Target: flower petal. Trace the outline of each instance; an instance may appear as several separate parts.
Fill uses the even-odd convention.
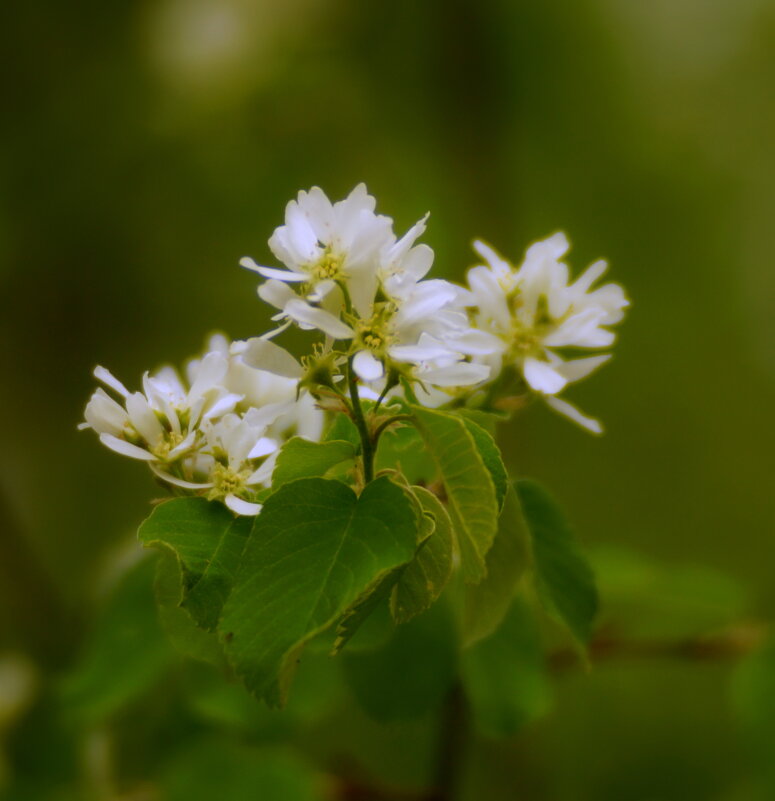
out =
[[[259,514],[262,508],[262,504],[251,503],[243,500],[232,494],[228,494],[224,499],[224,504],[237,515],[246,516],[255,516]]]
[[[547,396],[545,399],[547,403],[552,409],[593,433],[599,435],[603,433],[603,428],[601,422],[585,415],[577,408],[568,402],[560,398]]]
[[[259,458],[273,453],[279,449],[280,445],[277,440],[267,437],[261,437],[255,444],[248,454],[248,458],[251,459]]]
[[[553,367],[549,363],[530,357],[525,359],[523,371],[525,379],[530,386],[538,392],[550,395],[554,395],[565,387],[567,380]]]
[[[146,397],[140,391],[130,395],[126,401],[126,407],[131,422],[136,430],[150,446],[155,447],[163,437],[164,431],[156,415],[150,406]]]
[[[258,265],[252,258],[244,257],[239,262],[242,267],[252,270],[267,278],[278,280],[285,282],[303,282],[309,280],[309,275],[301,272],[285,270]]]
[[[105,368],[101,366],[96,366],[93,371],[93,376],[125,398],[130,394],[128,389]]]
[[[265,283],[258,286],[257,292],[260,298],[271,305],[282,310],[289,301],[298,297],[294,291],[284,282],[276,280],[270,280]]]
[[[304,301],[298,298],[294,298],[285,305],[284,312],[295,321],[318,329],[336,339],[349,339],[354,337],[354,332],[351,328],[329,312],[309,305]]]
[[[247,341],[245,350],[242,354],[242,361],[250,367],[288,378],[298,379],[302,377],[303,369],[300,363],[285,349],[266,339],[254,338]]]
[[[376,358],[370,351],[365,350],[361,350],[353,357],[353,369],[360,379],[367,382],[379,379],[384,375],[384,367],[381,361]]]
[[[181,488],[195,490],[207,489],[213,487],[213,482],[198,483],[194,482],[189,482],[174,476],[160,469],[153,464],[149,465],[153,473],[165,482]]]
[[[133,458],[146,461],[156,461],[156,457],[148,451],[116,437],[110,434],[102,433],[99,436],[101,442],[112,450],[120,454]]]

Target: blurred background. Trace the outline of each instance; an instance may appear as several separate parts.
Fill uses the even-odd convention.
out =
[[[0,416],[0,743],[7,742],[4,776],[12,798],[76,798],[82,770],[100,784],[100,725],[81,743],[46,711],[95,628],[95,612],[123,562],[135,558],[134,531],[156,489],[149,476],[76,430],[99,362],[133,387],[146,369],[193,355],[216,328],[237,339],[262,332],[269,316],[255,294],[256,276],[237,267],[241,255],[271,260],[266,242],[295,191],[316,184],[337,199],[363,180],[401,232],[430,209],[427,241],[436,251],[435,274],[458,280],[474,262],[470,242],[480,236],[517,260],[531,241],[564,229],[571,239],[574,270],[604,256],[634,302],[611,364],[568,396],[606,423],[607,435],[597,440],[536,405],[500,435],[512,471],[541,479],[564,501],[580,537],[604,566],[636,560],[639,579],[650,588],[655,628],[674,626],[685,608],[710,627],[775,614],[775,503],[773,496],[775,440],[775,3],[769,0],[552,0],[543,4],[502,0],[369,3],[344,0],[162,0],[155,2],[30,0],[7,8],[0,36],[5,63],[3,124],[0,134]],[[481,745],[465,776],[473,797],[613,801],[747,799],[758,774],[734,705],[734,664],[613,664],[559,680],[553,712],[511,741]],[[154,700],[121,727],[131,742],[121,752],[126,786],[137,787],[161,770],[151,754],[171,725]],[[335,725],[351,741],[380,738],[380,749],[401,738],[359,719]],[[412,785],[412,765],[377,766]],[[174,723],[188,734],[200,725],[193,717]]]

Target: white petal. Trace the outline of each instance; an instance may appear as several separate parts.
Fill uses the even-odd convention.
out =
[[[246,483],[251,486],[260,484],[266,486],[270,484],[272,475],[276,462],[279,451],[276,451],[268,456],[267,458],[247,480]]]
[[[491,370],[487,365],[465,362],[457,362],[447,366],[429,369],[416,373],[417,378],[440,387],[448,387],[467,386],[479,383],[489,377]]]
[[[93,373],[94,377],[124,397],[128,397],[130,393],[129,393],[128,389],[105,368],[101,366],[94,367]]]
[[[488,332],[475,329],[470,329],[460,334],[451,335],[447,340],[452,348],[461,353],[467,355],[487,355],[502,352],[506,346],[502,339]]]
[[[170,450],[169,454],[167,456],[167,461],[173,461],[192,447],[196,441],[197,435],[197,430],[192,430],[177,446]]]
[[[278,450],[280,446],[277,440],[267,437],[261,437],[249,452],[247,457],[250,459],[259,458],[273,453]]]
[[[492,271],[485,267],[477,266],[468,271],[467,278],[471,291],[475,299],[475,304],[485,318],[493,320],[502,331],[510,331],[511,323],[511,317],[503,289]]]
[[[524,376],[528,384],[535,390],[541,393],[553,395],[565,387],[567,381],[559,372],[546,362],[531,357],[524,360]]]
[[[155,447],[163,437],[164,431],[159,421],[144,395],[140,391],[132,394],[127,398],[126,405],[130,420],[136,430],[150,446]]]
[[[189,482],[171,475],[168,473],[161,470],[153,464],[149,465],[149,466],[153,473],[166,482],[182,488],[195,490],[206,489],[213,487],[213,482],[201,483]]]
[[[100,433],[109,433],[117,436],[121,434],[129,418],[125,409],[102,389],[98,388],[93,394],[85,409],[84,416],[86,421],[83,425],[91,428]]]
[[[364,381],[371,381],[376,380],[382,377],[384,373],[384,367],[381,361],[376,358],[372,353],[366,350],[361,350],[353,357],[353,369],[360,379]]]
[[[242,361],[249,366],[288,378],[299,379],[303,374],[303,369],[300,363],[285,349],[268,340],[259,338],[253,338],[247,341],[245,350],[242,355]]]
[[[597,434],[603,434],[603,429],[602,424],[597,420],[587,416],[570,403],[560,398],[547,396],[545,399],[548,405],[561,415],[565,416],[591,432]]]
[[[611,353],[602,355],[585,358],[576,359],[565,362],[555,367],[569,382],[576,381],[586,377],[601,366],[611,358]]]
[[[285,283],[277,280],[270,280],[265,283],[260,285],[257,290],[259,297],[266,302],[282,310],[289,301],[298,297],[294,291]]]
[[[123,455],[133,458],[146,461],[155,461],[156,457],[147,451],[126,441],[107,433],[102,433],[99,437],[102,443],[112,450]]]
[[[374,264],[367,265],[350,271],[347,284],[353,307],[363,319],[367,319],[371,316],[373,304],[378,285],[378,280]]]
[[[388,260],[394,262],[402,259],[407,255],[417,239],[423,234],[426,229],[426,223],[429,216],[429,212],[409,229],[406,234],[391,247],[388,253]]]
[[[205,355],[202,360],[188,395],[188,403],[201,397],[210,390],[220,385],[223,381],[228,370],[228,357],[222,353],[212,352]]]
[[[224,503],[229,509],[239,515],[244,516],[255,516],[259,514],[262,508],[262,504],[251,503],[243,500],[232,494],[225,496]]]
[[[284,310],[286,314],[297,322],[305,324],[318,329],[336,339],[349,339],[354,337],[354,332],[351,328],[329,312],[311,306],[299,298],[295,298],[286,304]]]
[[[456,358],[456,353],[444,343],[423,332],[416,345],[394,345],[389,350],[390,356],[398,361],[415,363],[442,358]]]
[[[203,415],[203,420],[212,420],[225,414],[232,412],[238,403],[244,399],[243,395],[232,393],[228,393],[221,396]]]

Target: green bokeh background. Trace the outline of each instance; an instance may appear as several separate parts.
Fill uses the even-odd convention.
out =
[[[503,433],[503,451],[514,473],[539,477],[563,500],[584,543],[628,546],[660,562],[716,567],[748,587],[755,613],[765,618],[775,613],[773,480],[775,373],[775,4],[769,0],[556,0],[550,2],[433,0],[384,3],[323,0],[162,0],[156,3],[32,0],[9,7],[0,34],[6,88],[0,146],[0,414],[0,645],[28,651],[49,668],[68,663],[87,627],[107,569],[127,549],[155,487],[148,476],[74,429],[94,383],[89,372],[99,362],[133,386],[148,367],[188,357],[214,328],[239,338],[262,332],[269,316],[255,295],[256,277],[236,265],[242,255],[269,260],[266,241],[296,190],[318,184],[337,199],[363,179],[401,231],[430,209],[427,241],[436,251],[436,274],[459,280],[473,261],[470,240],[481,236],[517,259],[531,241],[561,229],[569,233],[576,270],[603,255],[634,301],[611,365],[568,395],[606,423],[607,435],[597,440],[536,405]],[[476,769],[492,786],[487,797],[633,801],[743,798],[749,770],[728,703],[730,666],[657,665],[612,667],[562,682],[556,712],[516,741],[483,755]]]

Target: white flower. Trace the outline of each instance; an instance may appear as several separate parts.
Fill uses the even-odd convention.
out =
[[[476,358],[492,366],[494,376],[506,365],[515,365],[533,390],[546,397],[551,407],[598,434],[602,430],[599,422],[585,416],[568,403],[555,397],[570,383],[588,375],[610,358],[610,353],[565,361],[556,350],[569,348],[598,349],[611,347],[616,336],[608,327],[621,321],[628,302],[620,285],[611,282],[593,290],[593,286],[608,266],[602,261],[595,262],[574,283],[569,283],[569,269],[561,260],[569,248],[565,234],[559,233],[531,246],[520,269],[515,268],[484,243],[476,241],[475,248],[488,264],[474,267],[468,273],[470,293],[467,303],[473,308],[472,319],[482,335],[481,343],[484,352]]]
[[[256,514],[260,509],[253,496],[257,487],[269,485],[277,452],[287,437],[297,435],[319,440],[323,426],[323,414],[308,394],[297,392],[301,368],[291,355],[271,342],[256,340],[252,349],[249,342],[229,342],[224,336],[211,337],[207,354],[189,361],[186,367],[187,384],[171,366],[143,377],[144,392],[132,393],[102,366],[95,369],[95,376],[117,395],[117,401],[101,388],[94,393],[85,410],[86,422],[78,427],[95,429],[104,445],[119,453],[147,462],[155,475],[170,485],[221,500],[238,514]],[[249,352],[268,369],[256,369],[242,359]]]
[[[366,315],[374,297],[377,283],[377,271],[381,250],[392,238],[392,219],[375,213],[376,202],[361,182],[344,200],[332,204],[320,187],[314,187],[308,192],[302,191],[286,205],[285,224],[277,228],[268,242],[272,251],[288,270],[281,270],[257,265],[251,258],[241,260],[242,265],[268,278],[284,282],[306,284],[314,294],[311,300],[320,300],[341,282],[346,286],[355,309],[360,315]]]
[[[433,251],[426,245],[415,245],[416,240],[424,232],[427,215],[419,221],[399,240],[393,234],[391,218],[375,214],[375,200],[361,183],[344,201],[332,204],[319,187],[299,194],[298,199],[289,203],[286,209],[286,223],[276,230],[269,243],[274,253],[289,269],[279,270],[258,265],[248,257],[240,263],[269,279],[258,288],[258,295],[280,311],[272,319],[282,324],[271,336],[293,322],[305,330],[318,329],[333,339],[351,339],[356,336],[357,323],[374,319],[379,288],[386,297],[394,301],[404,298],[413,291],[418,281],[426,275],[433,261]],[[290,287],[294,283],[301,284],[302,295]]]
[[[98,433],[101,441],[112,450],[132,458],[162,464],[175,462],[191,452],[197,445],[199,421],[230,411],[240,398],[211,382],[226,373],[216,365],[217,359],[205,359],[199,376],[190,389],[186,390],[173,368],[164,368],[154,376],[146,374],[143,380],[145,393],[137,392],[132,393],[104,367],[95,368],[94,375],[123,400],[123,406],[100,388],[94,393],[85,410],[85,421],[79,428],[91,428]]]

